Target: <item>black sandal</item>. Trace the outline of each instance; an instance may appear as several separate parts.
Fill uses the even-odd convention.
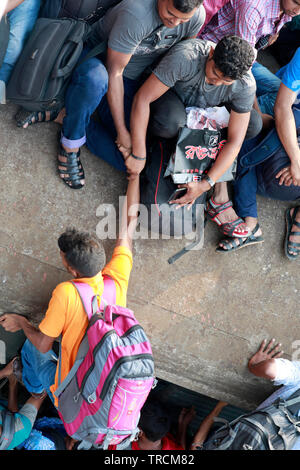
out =
[[[58,159],[58,166],[64,167],[63,169],[57,168],[61,178],[67,186],[73,189],[80,189],[85,185],[81,182],[85,177],[83,168],[79,157],[80,155],[80,149],[76,152],[66,152],[64,148],[60,144],[59,155],[67,158],[67,162],[63,162]]]
[[[236,251],[250,245],[262,243],[264,242],[264,238],[261,236],[255,236],[256,233],[259,229],[259,224],[257,224],[253,230],[250,233],[248,237],[244,237],[243,239],[239,238],[232,238],[226,239],[221,241],[216,249],[216,252],[222,253],[226,253]],[[224,247],[220,246],[221,242]]]
[[[28,127],[33,124],[44,122],[48,122],[52,121],[56,119],[60,111],[56,109],[36,111],[30,111],[23,109],[25,108],[20,108],[16,115],[15,114],[15,118],[17,122],[17,126],[23,128],[25,124],[28,124],[27,128]],[[47,118],[47,112],[49,112],[49,118]]]
[[[300,236],[300,231],[296,232],[291,230],[293,225],[300,228],[300,223],[295,220],[299,209],[300,212],[300,206],[296,206],[293,211],[293,215],[290,214],[290,209],[287,209],[285,214],[286,218],[286,233],[284,246],[286,255],[289,260],[295,260],[299,256],[300,252],[300,243],[290,241],[291,236]]]

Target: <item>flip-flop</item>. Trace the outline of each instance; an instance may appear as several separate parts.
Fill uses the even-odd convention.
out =
[[[247,236],[244,240],[240,238],[235,239],[231,238],[231,239],[222,240],[220,243],[224,244],[227,248],[222,248],[224,247],[219,246],[216,248],[216,252],[223,253],[236,251],[250,245],[262,243],[264,242],[264,238],[261,236],[255,237],[255,233],[257,232],[259,228],[259,224],[257,224],[248,237]]]
[[[290,214],[290,209],[287,209],[285,213],[286,225],[286,233],[285,240],[284,244],[285,254],[289,260],[294,260],[299,256],[300,252],[300,243],[295,242],[291,242],[290,239],[291,236],[299,236],[300,238],[300,231],[298,232],[291,231],[293,225],[294,225],[300,228],[300,223],[295,221],[298,211],[300,210],[300,206],[296,206],[294,209],[292,217]],[[295,253],[295,254],[290,253],[291,248]]]

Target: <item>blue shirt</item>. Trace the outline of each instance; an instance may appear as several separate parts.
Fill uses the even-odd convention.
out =
[[[299,93],[300,91],[300,46],[298,48],[289,64],[288,64],[278,71],[276,75],[281,79],[283,84],[288,88],[293,91]]]

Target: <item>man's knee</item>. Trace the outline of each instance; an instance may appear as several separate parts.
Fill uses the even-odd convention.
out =
[[[108,85],[108,74],[106,69],[102,63],[98,59],[92,58],[81,64],[75,69],[72,79],[72,81],[87,89],[90,92],[101,93],[102,97],[107,91]]]
[[[174,138],[178,133],[180,128],[185,126],[186,122],[186,115],[185,108],[181,100],[173,92],[168,94],[168,93],[151,105],[151,116],[149,125],[149,129],[152,134],[164,138]]]

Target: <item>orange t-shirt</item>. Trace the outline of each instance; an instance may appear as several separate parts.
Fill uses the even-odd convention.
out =
[[[61,382],[66,377],[74,364],[79,347],[85,333],[88,323],[88,319],[77,291],[71,282],[62,282],[54,290],[45,316],[39,326],[40,331],[46,335],[51,337],[56,338],[62,335],[61,346]],[[103,275],[107,275],[114,280],[116,289],[116,304],[126,307],[127,288],[132,267],[132,254],[130,250],[124,246],[120,246],[115,248],[110,262],[106,265],[102,271],[92,278],[87,278],[75,279],[78,281],[88,283],[93,289],[95,293],[101,296],[104,288]],[[58,386],[58,368],[56,369],[55,383],[50,388],[53,395]],[[59,405],[55,397],[55,406]]]

